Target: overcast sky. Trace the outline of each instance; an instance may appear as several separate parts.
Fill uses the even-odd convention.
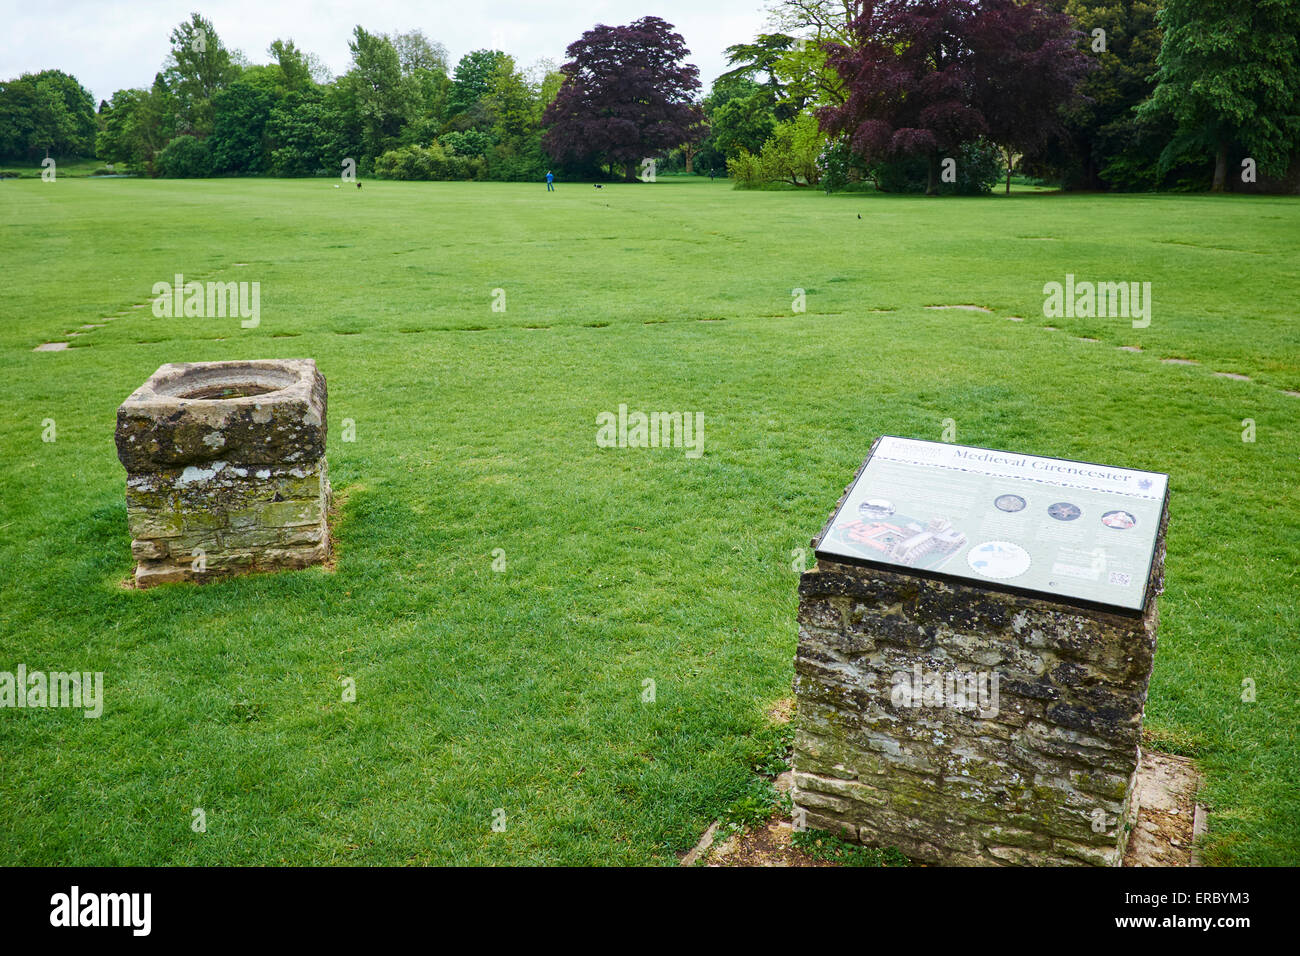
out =
[[[98,102],[119,89],[148,86],[168,53],[170,31],[196,9],[211,21],[227,47],[241,50],[252,62],[267,62],[266,47],[275,38],[292,38],[300,48],[316,53],[336,75],[346,70],[350,59],[347,40],[358,22],[369,31],[386,33],[418,28],[448,48],[452,65],[463,54],[478,48],[497,48],[511,54],[525,68],[544,56],[562,62],[565,47],[596,23],[623,24],[646,15],[658,16],[675,25],[686,41],[705,87],[726,68],[723,48],[752,39],[765,21],[765,0],[596,0],[548,3],[524,0],[317,0],[180,0],[66,0],[52,5],[3,1],[4,11],[0,29],[0,80],[53,67],[75,75]]]

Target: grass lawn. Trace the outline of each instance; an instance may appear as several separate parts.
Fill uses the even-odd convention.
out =
[[[791,689],[797,582],[791,551],[807,545],[879,433],[936,439],[953,418],[957,442],[1169,472],[1172,482],[1167,588],[1146,721],[1155,747],[1199,758],[1212,810],[1208,863],[1300,864],[1299,558],[1300,369],[1300,200],[1279,198],[1020,194],[966,200],[737,190],[707,180],[612,186],[366,182],[361,191],[322,181],[0,181],[0,669],[104,671],[105,712],[98,721],[69,710],[0,710],[0,862],[13,864],[668,863],[752,783],[754,764],[778,739],[767,714]],[[340,500],[337,567],[138,592],[121,588],[133,568],[113,432],[116,406],[164,362],[311,356],[329,381],[330,472]],[[1081,279],[1152,282],[1155,313],[1144,330],[1123,319],[1044,319],[1042,285],[1069,272]],[[237,319],[155,319],[145,303],[174,276],[261,282],[261,326],[242,330]],[[596,415],[619,407],[704,413],[706,450],[597,448]],[[356,679],[356,703],[342,702],[342,677]],[[805,289],[807,312],[792,313],[792,289]],[[206,811],[206,833],[191,830],[193,808]],[[33,352],[47,341],[70,341],[67,351]],[[992,311],[930,310],[964,303]]]

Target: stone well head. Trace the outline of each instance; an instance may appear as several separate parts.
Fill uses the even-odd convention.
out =
[[[326,437],[326,382],[310,359],[165,364],[118,407],[116,441],[118,457],[129,472],[153,472],[201,462],[227,461],[243,464],[289,464],[316,460],[324,456]]]
[[[304,566],[325,560],[329,547],[326,517],[330,497],[325,456],[327,385],[311,359],[164,364],[118,408],[116,436],[117,455],[127,471],[127,502],[137,583],[142,586],[252,571]]]

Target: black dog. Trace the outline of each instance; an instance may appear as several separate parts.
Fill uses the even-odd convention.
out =
[[[594,188],[598,189],[602,189],[603,188],[602,184],[596,183],[598,184],[594,184]]]

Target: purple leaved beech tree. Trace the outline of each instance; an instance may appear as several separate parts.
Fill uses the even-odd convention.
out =
[[[632,181],[641,162],[695,141],[703,137],[702,114],[692,100],[700,88],[698,67],[683,61],[690,52],[672,25],[657,17],[645,17],[625,26],[598,25],[567,47],[561,89],[543,115],[543,146],[555,162],[579,165],[604,164],[623,167],[626,180]]]
[[[869,162],[923,156],[928,161],[927,194],[937,193],[940,157],[987,132],[984,118],[971,100],[974,84],[970,51],[966,39],[979,5],[974,0],[868,0],[858,5],[858,12],[849,26],[849,42],[827,44],[828,63],[841,77],[847,95],[843,103],[819,110],[819,121],[826,134],[846,136],[851,149]]]
[[[975,73],[974,99],[985,121],[987,139],[1001,148],[1007,163],[1006,193],[1010,192],[1011,167],[1016,153],[1033,154],[1056,136],[1064,135],[1063,110],[1080,101],[1079,84],[1098,63],[1076,46],[1080,35],[1071,16],[1046,9],[1039,3],[1019,0],[983,0],[978,15],[972,20],[969,38]]]
[[[1037,0],[866,0],[857,4],[847,43],[827,44],[828,63],[839,73],[847,93],[844,102],[818,111],[821,127],[828,135],[845,137],[853,151],[869,162],[924,156],[928,163],[927,194],[936,195],[941,157],[954,155],[960,146],[984,137],[1009,152],[1035,149],[1058,128],[1059,108],[1072,99],[1076,85],[1091,64],[1073,46],[1076,36],[1067,17],[1047,12]]]

